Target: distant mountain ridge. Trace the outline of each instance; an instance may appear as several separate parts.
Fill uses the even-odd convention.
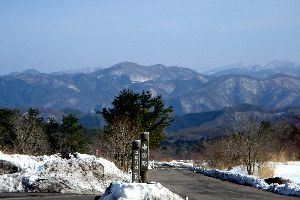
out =
[[[160,64],[148,66],[140,65],[136,63],[127,62],[123,62],[110,67],[97,70],[90,73],[57,73],[47,74],[38,72],[34,70],[29,70],[18,73],[14,73],[4,76],[0,76],[0,106],[5,107],[38,107],[54,109],[60,109],[71,108],[80,110],[84,112],[93,113],[97,109],[109,106],[115,96],[123,89],[131,89],[135,91],[149,90],[154,95],[162,95],[167,105],[173,106],[176,115],[182,115],[188,113],[219,110],[225,107],[232,107],[245,103],[267,108],[272,108],[276,109],[291,106],[300,106],[300,79],[294,76],[287,74],[281,74],[275,73],[270,77],[263,79],[258,78],[248,75],[234,75],[230,74],[220,75],[214,74],[210,76],[201,74],[190,69],[175,66],[169,67]],[[293,66],[288,64],[287,69],[296,69],[294,75],[298,73],[297,71],[298,63]],[[273,66],[269,65],[268,69],[282,69],[276,62]],[[283,66],[284,62],[279,65]]]
[[[251,65],[245,65],[241,63],[233,64],[228,66],[216,68],[211,68],[205,69],[201,71],[203,74],[215,76],[230,75],[245,75],[250,76],[254,78],[265,79],[270,78],[275,75],[280,74],[284,74],[295,77],[300,77],[300,64],[292,62],[286,61],[273,61],[265,65],[257,65],[259,64]]]
[[[295,116],[300,116],[300,107],[292,107],[283,109],[275,110],[270,110],[248,104],[244,104],[234,107],[226,108],[219,110],[207,112],[195,113],[191,113],[180,116],[175,116],[172,124],[166,129],[167,133],[166,141],[170,142],[179,141],[193,141],[205,138],[213,138],[223,136],[230,130],[234,127],[239,127],[243,124],[247,123],[248,120],[251,119],[258,123],[262,121],[267,121],[274,125],[276,124],[285,125],[288,123],[298,125],[295,122]]]
[[[183,112],[188,113],[195,111],[193,110],[202,111],[218,110],[226,107],[233,107],[237,105],[246,103],[263,107],[276,109],[291,106],[298,106],[300,103],[300,79],[284,75],[275,76],[269,79],[261,80],[246,76],[234,75],[224,75],[226,76],[221,76],[206,83],[192,93],[183,95],[173,101],[184,103],[182,107],[184,109]]]

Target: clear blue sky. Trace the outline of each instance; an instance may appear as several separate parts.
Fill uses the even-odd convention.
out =
[[[124,61],[131,61],[146,65],[157,64],[184,66],[196,69],[207,66],[219,66],[238,62],[264,64],[273,60],[286,60],[300,62],[300,0],[154,0],[117,0],[0,0],[0,74],[6,74],[13,71],[19,71],[30,68],[34,68],[42,72],[48,72],[101,66],[105,67]]]

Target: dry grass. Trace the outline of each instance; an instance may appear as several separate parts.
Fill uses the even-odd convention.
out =
[[[7,154],[13,154],[18,152],[15,152],[12,150],[5,147],[1,147],[0,150],[0,152]]]
[[[271,159],[271,161],[276,162],[286,162],[290,160],[291,160],[291,156],[287,153],[283,151],[282,151],[278,153],[273,155]]]
[[[260,178],[269,178],[274,176],[274,167],[271,166],[267,164],[262,164],[264,165],[261,165],[258,171],[258,174]]]

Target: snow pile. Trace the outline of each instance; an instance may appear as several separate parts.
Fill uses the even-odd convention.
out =
[[[274,170],[273,178],[274,177],[280,177],[284,179],[287,179],[296,184],[299,184],[300,186],[300,162],[298,161],[291,161],[287,162],[269,162],[265,163],[266,166],[272,170]],[[229,171],[236,174],[241,174],[246,175],[248,174],[246,168],[247,167],[240,165],[242,166],[236,166],[229,170],[227,171]],[[254,176],[259,177],[258,165],[257,164],[254,172]]]
[[[224,180],[232,182],[243,185],[251,186],[256,188],[265,190],[284,195],[295,196],[300,196],[300,185],[289,183],[280,185],[278,184],[268,184],[262,179],[257,178],[253,176],[246,175],[233,173],[228,171],[223,171],[216,169],[208,169],[195,167],[190,169],[194,171],[195,172],[200,173],[205,175]]]
[[[4,154],[0,151],[0,161],[3,162],[9,163],[13,166],[17,167],[17,172],[9,174],[8,173],[0,175],[0,192],[52,192],[75,193],[90,193],[96,194],[103,193],[112,181],[128,181],[130,180],[129,176],[118,169],[113,163],[102,158],[97,158],[93,156],[78,153],[70,159],[62,159],[59,155],[43,156],[37,156],[39,157],[18,154],[10,155]]]
[[[102,200],[127,200],[125,199],[136,200],[144,199],[151,200],[158,200],[156,199],[165,200],[182,200],[182,198],[178,195],[172,192],[166,188],[164,187],[159,183],[152,184],[140,183],[129,183],[113,182],[110,186],[106,191],[104,195],[99,199]]]
[[[248,173],[246,167],[242,165],[238,166],[232,167],[232,169],[228,170],[230,172],[234,174],[237,174],[248,175]],[[254,173],[255,177],[257,175],[258,177],[258,171],[256,170],[257,168],[256,166]]]
[[[150,161],[149,164],[151,168],[160,168],[164,167],[181,168],[188,168],[193,167],[193,161],[191,160],[172,160],[174,161],[166,162]]]

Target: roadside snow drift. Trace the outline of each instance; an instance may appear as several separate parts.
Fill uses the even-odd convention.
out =
[[[102,158],[97,158],[94,156],[83,154],[77,154],[69,159],[62,159],[59,155],[43,156],[37,156],[39,157],[18,154],[10,155],[4,154],[0,151],[0,169],[2,165],[2,170],[0,170],[0,192],[52,192],[77,193],[102,194],[112,181],[130,181],[129,176],[118,169],[113,163]],[[14,171],[6,169],[3,169],[3,165],[6,168],[11,168],[15,169]]]
[[[124,200],[128,199],[133,200],[139,200],[143,199],[152,200],[182,200],[182,198],[178,195],[172,192],[166,188],[164,187],[159,183],[150,184],[142,183],[131,183],[113,182],[105,192],[105,194],[98,200]]]
[[[190,169],[194,171],[195,172],[200,173],[205,175],[224,180],[232,182],[243,185],[251,186],[256,188],[265,190],[284,195],[295,196],[300,196],[300,185],[289,183],[278,185],[280,184],[268,184],[262,179],[257,178],[253,176],[238,174],[233,173],[228,171],[223,171],[216,169],[207,169],[196,167],[195,167]]]

